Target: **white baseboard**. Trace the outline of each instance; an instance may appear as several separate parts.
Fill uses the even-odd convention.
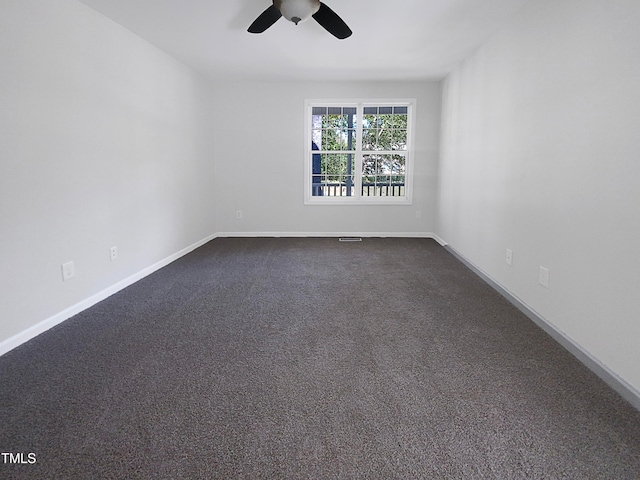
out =
[[[430,232],[364,232],[343,231],[339,232],[219,232],[216,236],[221,238],[240,237],[244,238],[261,237],[288,237],[293,238],[316,237],[327,238],[340,237],[352,237],[375,238],[379,237],[400,238],[430,238],[434,239],[440,243],[439,237]]]
[[[444,247],[448,245],[446,241],[445,241],[437,235],[435,234],[430,234],[433,235],[429,238],[432,238],[437,241],[440,245]]]
[[[113,285],[68,308],[5,340],[0,343],[0,356],[4,354],[79,313],[89,308],[112,295],[136,282],[185,255],[215,238],[217,235],[211,235],[183,249],[129,277],[124,279]]]
[[[441,244],[452,254],[518,309],[588,368],[639,411],[640,409],[640,392],[592,355],[585,349],[515,295],[497,282],[456,250],[445,242]]]

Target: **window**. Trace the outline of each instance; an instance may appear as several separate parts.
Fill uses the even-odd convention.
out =
[[[415,100],[397,100],[393,101],[326,102],[306,101],[305,158],[305,204],[411,204],[412,117]]]

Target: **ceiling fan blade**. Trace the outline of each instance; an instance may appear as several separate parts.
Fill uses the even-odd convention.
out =
[[[321,2],[320,8],[312,17],[324,28],[333,35],[339,39],[344,39],[350,36],[352,32],[345,22],[332,10],[328,6]]]
[[[273,5],[272,5],[264,11],[248,28],[248,32],[253,33],[262,33],[276,22],[282,15],[280,11]]]

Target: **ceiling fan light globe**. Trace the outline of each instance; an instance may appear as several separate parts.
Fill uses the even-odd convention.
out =
[[[320,2],[312,0],[282,0],[279,9],[283,16],[288,20],[296,24],[304,22],[311,18],[320,8]]]

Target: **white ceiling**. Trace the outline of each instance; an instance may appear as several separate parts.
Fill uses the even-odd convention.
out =
[[[480,45],[527,0],[328,0],[324,1],[352,28],[354,34],[346,40],[338,40],[320,27],[313,19],[296,26],[282,18],[263,34],[251,34],[246,31],[253,20],[271,4],[271,0],[80,0],[86,4],[198,71],[214,79],[227,80],[284,81],[381,81],[435,79],[443,78],[452,68]]]

